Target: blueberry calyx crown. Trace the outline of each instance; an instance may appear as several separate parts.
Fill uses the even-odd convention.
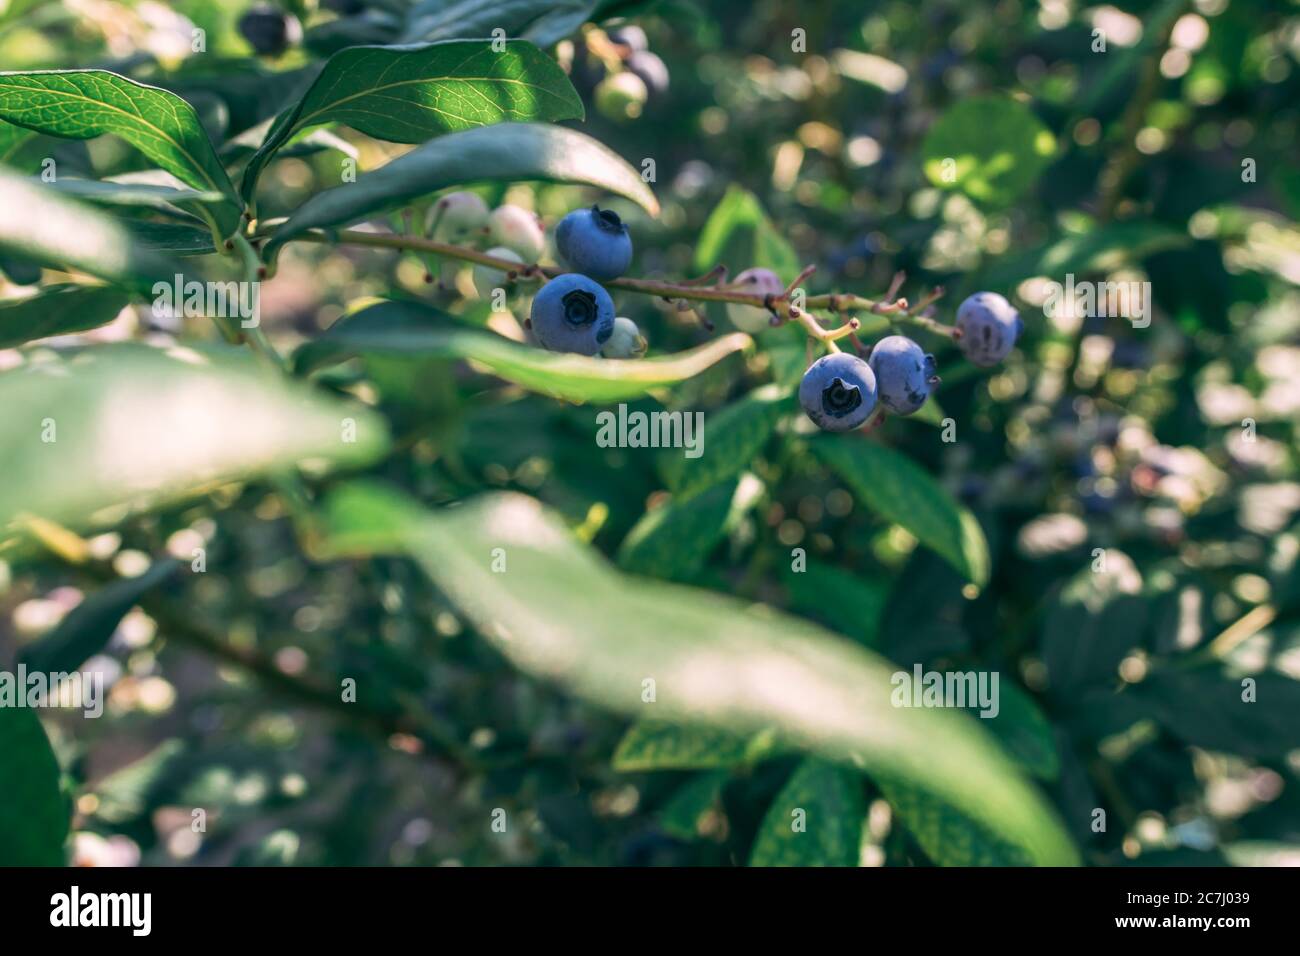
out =
[[[860,391],[856,386],[847,385],[841,378],[837,377],[822,391],[822,406],[826,413],[836,417],[843,417],[858,408],[862,402],[862,397]]]
[[[622,223],[620,217],[613,210],[602,210],[596,205],[592,205],[592,216],[598,227],[603,231],[615,234],[620,234],[626,230],[626,226]]]
[[[596,320],[598,311],[595,296],[587,291],[578,289],[570,291],[562,297],[565,321],[571,326],[578,327],[589,325]]]

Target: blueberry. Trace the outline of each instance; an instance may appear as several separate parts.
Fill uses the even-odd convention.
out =
[[[484,201],[475,192],[457,191],[442,196],[429,208],[425,223],[425,234],[438,240],[456,243],[464,242],[485,226],[489,217],[489,211]]]
[[[640,50],[632,53],[625,61],[626,69],[640,78],[643,82],[650,96],[662,96],[667,93],[669,86],[669,71],[663,60],[655,54],[647,50]]]
[[[925,353],[917,343],[903,336],[893,335],[880,340],[872,349],[869,362],[875,376],[880,400],[887,408],[899,415],[909,415],[917,411],[927,399],[932,386],[938,382],[934,356]]]
[[[261,4],[252,8],[238,20],[238,30],[256,53],[263,55],[277,55],[283,52],[289,44],[299,42],[302,37],[302,28],[297,18],[266,4]]]
[[[601,350],[602,357],[616,359],[642,358],[647,350],[647,340],[641,335],[637,326],[631,319],[624,317],[616,317],[612,334]]]
[[[488,218],[488,232],[493,245],[511,248],[529,263],[536,263],[541,256],[545,243],[544,231],[537,215],[518,206],[507,204],[496,208]]]
[[[610,30],[607,34],[609,40],[615,44],[627,47],[630,51],[643,51],[648,49],[648,39],[644,29],[634,24],[630,24]]]
[[[846,431],[857,427],[864,423],[876,406],[876,378],[868,363],[853,355],[840,352],[824,356],[812,364],[805,373],[799,387],[799,401],[811,420],[823,429],[831,431]]]
[[[531,309],[531,324],[539,343],[548,350],[595,355],[613,334],[615,322],[613,302],[606,290],[591,278],[577,273],[567,273],[547,282],[536,294]]]
[[[995,366],[1010,353],[1023,329],[1023,324],[1018,312],[1003,296],[992,292],[977,292],[962,302],[957,313],[956,328],[960,334],[957,341],[959,348],[973,364],[983,367]]]
[[[613,211],[600,209],[594,205],[589,209],[574,210],[561,220],[555,231],[555,245],[560,258],[571,270],[589,275],[603,281],[617,278],[625,272],[632,258],[632,243],[626,226]]]
[[[508,288],[511,284],[506,273],[489,266],[478,264],[473,267],[472,273],[474,284],[479,297],[484,300],[491,298],[493,290],[497,288]],[[488,250],[487,254],[499,258],[508,260],[523,265],[523,260],[515,251],[506,247],[495,247]]]
[[[740,273],[732,284],[732,290],[762,296],[784,293],[785,285],[773,270],[762,268],[750,268]],[[770,326],[771,313],[767,309],[736,303],[727,303],[728,318],[738,329],[753,334],[757,333]]]

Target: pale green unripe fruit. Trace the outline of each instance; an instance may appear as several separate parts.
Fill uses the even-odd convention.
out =
[[[511,204],[505,204],[492,211],[488,219],[489,236],[493,245],[509,248],[521,256],[526,263],[537,263],[545,246],[545,234],[538,217],[532,212]]]
[[[600,113],[610,119],[621,120],[639,116],[648,96],[648,91],[643,79],[627,70],[606,77],[597,86],[594,92],[595,103]]]
[[[772,270],[761,268],[751,268],[740,273],[731,285],[734,291],[760,296],[781,294],[785,289],[784,283]],[[734,326],[740,330],[752,334],[756,334],[771,326],[771,314],[768,309],[736,303],[728,303],[726,309],[728,317]]]
[[[641,335],[637,326],[631,319],[624,317],[616,317],[611,337],[601,350],[602,356],[612,359],[638,359],[644,356],[648,346],[647,340]]]
[[[491,298],[494,289],[499,288],[509,289],[511,285],[508,274],[494,268],[477,263],[472,270],[473,282],[479,297],[486,300]],[[524,265],[524,259],[512,249],[502,246],[488,249],[487,254],[499,258],[509,260]]]
[[[455,243],[465,242],[479,232],[488,221],[489,211],[485,202],[475,193],[460,191],[441,196],[429,209],[425,221],[425,234],[436,240]]]

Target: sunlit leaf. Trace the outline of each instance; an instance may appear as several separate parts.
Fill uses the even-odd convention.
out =
[[[300,130],[324,123],[341,122],[376,138],[403,143],[421,143],[440,134],[509,121],[554,121],[583,118],[582,101],[557,63],[529,42],[473,39],[407,46],[351,46],[333,55],[304,97],[277,120],[244,171],[243,192],[251,200],[259,173],[274,152]]]
[[[582,133],[559,127],[525,123],[506,123],[457,133],[435,139],[353,182],[318,193],[298,208],[267,242],[265,254],[270,261],[284,243],[309,230],[346,225],[390,210],[443,188],[488,180],[506,181],[539,180],[592,185],[626,197],[657,216],[659,205],[639,173],[610,149]]]
[[[327,500],[320,557],[408,552],[486,639],[523,671],[556,683],[592,702],[623,713],[750,734],[772,729],[786,742],[859,767],[876,779],[900,779],[965,813],[1039,864],[1075,863],[1074,849],[1045,803],[974,718],[938,708],[895,708],[890,701],[892,665],[857,645],[769,609],[758,612],[727,596],[618,574],[532,499],[513,494],[490,495],[463,506],[429,513],[389,486],[354,483],[339,489]],[[505,557],[505,571],[493,570],[494,550]],[[646,681],[653,681],[654,703],[645,702]]]
[[[842,766],[812,758],[801,763],[773,801],[755,837],[749,861],[750,866],[857,866],[865,807],[862,794],[863,782],[858,774]]]
[[[945,111],[930,129],[922,145],[923,169],[930,182],[943,189],[956,189],[978,202],[993,206],[1008,205],[1030,188],[1052,160],[1056,150],[1055,139],[1049,129],[1022,102],[1003,95],[983,95],[960,98]]]

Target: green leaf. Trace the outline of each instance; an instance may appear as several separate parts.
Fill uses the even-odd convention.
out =
[[[884,518],[905,528],[923,544],[936,552],[978,587],[986,585],[990,572],[990,555],[982,530],[973,515],[958,503],[931,476],[905,456],[873,441],[852,437],[827,437],[812,440],[813,450],[825,464],[837,473],[859,499]]]
[[[37,352],[22,366],[0,374],[0,444],[7,452],[5,480],[0,486],[0,539],[6,525],[25,514],[76,527],[119,521],[130,512],[202,492],[225,482],[243,480],[298,465],[361,465],[373,460],[387,448],[386,428],[378,416],[363,407],[329,398],[272,372],[246,352],[229,348],[153,348],[135,344],[117,344],[76,350],[53,357]],[[351,437],[346,418],[355,421],[355,441]]]
[[[1145,258],[1160,252],[1187,246],[1191,240],[1187,233],[1155,222],[1121,222],[1098,227],[1084,233],[1057,237],[1042,246],[1023,253],[1003,256],[967,280],[964,285],[969,288],[1013,288],[1027,278],[1043,275],[1063,284],[1068,273],[1079,277],[1098,272],[1111,272],[1121,267],[1141,262]]]
[[[101,326],[113,320],[128,303],[128,296],[118,289],[100,286],[63,284],[47,287],[32,297],[0,300],[0,348],[10,348],[43,338],[85,331]]]
[[[586,135],[566,128],[524,123],[508,123],[456,133],[431,141],[348,184],[321,192],[304,203],[268,240],[264,256],[271,262],[281,245],[312,229],[342,226],[395,208],[442,188],[484,181],[540,180],[596,186],[634,201],[656,216],[660,206],[639,173],[611,150]]]
[[[212,236],[208,230],[180,223],[168,223],[126,219],[123,223],[134,242],[143,249],[176,257],[191,257],[211,254],[216,252]]]
[[[1186,744],[1208,750],[1263,759],[1282,759],[1300,747],[1300,724],[1295,715],[1300,712],[1300,681],[1273,669],[1251,674],[1231,673],[1218,666],[1158,668],[1122,696],[1131,696],[1175,737]],[[1242,699],[1248,697],[1245,677],[1253,681],[1253,700]]]
[[[755,390],[708,418],[704,424],[704,440],[699,458],[687,458],[679,448],[662,452],[659,461],[660,471],[676,498],[684,498],[738,475],[751,467],[754,459],[764,448],[782,414],[790,411],[792,390],[773,384]]]
[[[858,865],[865,806],[862,794],[863,784],[858,774],[841,766],[810,758],[802,762],[773,801],[755,837],[749,861],[749,866],[826,866],[849,867]]]
[[[1041,864],[1073,865],[1077,854],[1046,803],[978,722],[967,715],[936,708],[896,708],[890,703],[892,664],[851,642],[768,608],[756,609],[730,596],[619,574],[534,500],[518,494],[492,494],[453,508],[429,512],[388,484],[352,483],[337,487],[324,506],[319,557],[409,553],[482,636],[520,670],[558,684],[591,703],[634,716],[717,728],[741,735],[772,729],[784,742],[856,766],[874,777],[905,780],[970,816]],[[642,703],[646,679],[655,680],[656,703]],[[506,557],[505,572],[493,570],[494,548]]]
[[[67,614],[52,632],[25,648],[20,657],[30,670],[50,673],[69,672],[77,669],[89,658],[103,650],[123,618],[145,593],[165,583],[176,574],[180,566],[175,560],[167,559],[155,563],[141,575],[112,582],[88,597]]]
[[[232,235],[241,224],[242,205],[192,106],[175,94],[102,70],[0,72],[0,118],[39,132],[74,139],[87,139],[106,134],[118,135],[160,166],[196,190],[219,192],[229,201],[199,213],[225,237]]]
[[[978,718],[989,728],[1021,766],[1034,776],[1044,780],[1054,780],[1060,775],[1060,758],[1050,723],[1031,697],[1008,679],[1004,673],[999,681],[998,696],[999,713],[995,716]],[[980,709],[978,705],[968,708],[974,713],[978,713]]]
[[[0,815],[0,866],[63,866],[65,861],[63,847],[69,828],[70,808],[59,786],[60,768],[35,711],[27,707],[0,706]],[[13,680],[12,675],[4,674],[0,680]]]
[[[226,198],[220,192],[195,190],[143,182],[120,182],[61,178],[46,185],[70,196],[96,205],[137,207],[175,215],[179,214],[189,218],[192,214],[183,211],[186,206],[198,203],[225,202]]]
[[[450,0],[432,0],[418,5],[410,11],[405,38],[407,42],[437,40],[491,35],[494,29],[503,29],[508,36],[524,38],[541,47],[547,47],[573,34],[587,21],[592,20],[597,3],[592,0]]]
[[[713,728],[685,726],[643,718],[630,727],[618,745],[612,758],[613,769],[624,772],[663,770],[701,769],[752,765],[771,755],[775,750],[774,734],[764,732],[753,735],[737,735]]]
[[[771,269],[788,282],[798,274],[800,266],[794,249],[772,224],[756,196],[740,187],[731,186],[710,215],[700,234],[696,249],[694,267],[697,272],[704,272],[718,264],[727,264],[733,277],[745,269],[758,267]]]
[[[618,551],[618,563],[623,569],[632,573],[677,580],[688,579],[701,568],[713,549],[735,526],[740,517],[757,501],[762,485],[754,476],[746,476],[738,480],[727,481],[685,500],[673,500],[648,511],[626,535]]]
[[[705,817],[718,806],[731,773],[726,770],[716,770],[698,774],[678,788],[658,812],[657,818],[665,833],[677,839],[688,841],[696,839],[701,835],[701,824]]]
[[[474,360],[500,377],[540,393],[573,401],[614,402],[643,395],[653,389],[671,385],[698,374],[723,358],[752,344],[748,336],[739,333],[722,337],[681,353],[638,360],[616,361],[548,351],[518,343],[491,332],[461,326],[441,311],[409,300],[378,303],[342,319],[317,340],[304,346],[295,356],[295,366],[300,373],[356,355],[381,356],[414,361],[438,357]]]
[[[62,197],[55,191],[24,177],[0,170],[0,250],[45,265],[62,269],[72,268],[141,292],[148,291],[156,280],[171,281],[179,270],[174,263],[141,245],[122,224],[87,206]]]
[[[1142,644],[1150,602],[1142,595],[1142,577],[1134,563],[1122,552],[1112,549],[1105,552],[1103,570],[1094,571],[1092,565],[1077,573],[1050,602],[1044,619],[1041,648],[1049,686],[1053,695],[1069,698],[1083,685],[1117,681],[1119,665],[1128,652]]]
[[[510,121],[555,121],[584,118],[582,101],[557,63],[531,43],[515,40],[497,46],[494,40],[476,39],[407,46],[354,46],[335,52],[302,100],[275,121],[266,139],[245,169],[242,189],[246,199],[252,200],[258,177],[271,155],[297,132],[308,127],[333,122],[344,123],[374,138],[401,143],[421,143],[441,134]]]
[[[939,188],[958,190],[980,203],[990,206],[1007,206],[1033,186],[1038,177],[1049,165],[1056,151],[1055,139],[1049,129],[1021,102],[1004,95],[984,95],[960,99],[948,109],[931,128],[922,145],[923,168],[928,179]]]
[[[942,866],[1018,866],[1031,865],[1033,861],[1022,848],[991,831],[977,820],[957,811],[949,804],[939,801],[920,789],[895,781],[877,781],[881,791],[901,822],[933,862]]]
[[[881,619],[890,592],[888,579],[868,580],[832,564],[808,560],[803,570],[796,571],[789,567],[783,568],[782,578],[788,590],[790,608],[825,623],[840,633],[851,636],[868,646],[877,646]]]

